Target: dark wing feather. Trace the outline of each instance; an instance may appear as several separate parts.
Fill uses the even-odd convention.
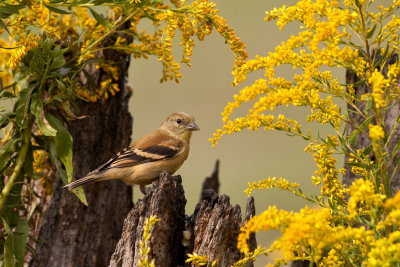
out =
[[[165,159],[175,157],[180,150],[180,146],[176,148],[174,147],[159,145],[153,145],[155,146],[150,146],[143,149],[137,149],[130,147],[126,148],[122,151],[113,157],[107,162],[98,168],[96,171],[103,171],[112,168],[120,168],[129,167],[141,164]]]
[[[104,171],[104,170],[116,167],[119,168],[133,166],[142,163],[149,162],[147,157],[140,156],[133,152],[130,147],[128,147],[123,150],[114,156],[108,161],[104,164],[99,167],[96,171]],[[122,162],[131,162],[129,163],[131,164],[127,165]]]
[[[168,146],[160,145],[153,145],[141,150],[144,152],[161,156],[165,156],[163,157],[168,158],[174,157],[179,151],[179,148],[174,148],[174,149]]]

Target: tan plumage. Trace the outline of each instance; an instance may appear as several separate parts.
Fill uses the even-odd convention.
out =
[[[171,174],[175,173],[187,158],[189,151],[189,145],[192,132],[200,128],[195,124],[193,116],[182,112],[170,114],[158,129],[144,136],[123,150],[97,169],[89,173],[84,177],[65,186],[70,190],[87,183],[106,180],[119,179],[130,185],[136,184],[141,185],[142,192],[145,185],[150,184],[164,170]]]

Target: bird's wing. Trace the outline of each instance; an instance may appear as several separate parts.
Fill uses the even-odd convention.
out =
[[[120,168],[129,167],[145,163],[157,161],[166,159],[174,157],[181,152],[183,145],[182,140],[172,138],[168,135],[159,132],[150,134],[140,139],[129,147],[126,148],[119,153],[113,157],[107,162],[95,170],[98,171],[103,171],[112,168]]]

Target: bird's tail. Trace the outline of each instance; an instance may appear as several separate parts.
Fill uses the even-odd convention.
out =
[[[103,177],[101,175],[97,174],[90,174],[82,178],[72,182],[62,187],[64,188],[68,188],[70,191],[75,188],[82,185],[93,182],[102,180]]]

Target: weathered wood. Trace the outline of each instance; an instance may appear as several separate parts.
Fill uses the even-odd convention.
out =
[[[215,164],[215,167],[213,172],[211,175],[211,176],[205,178],[205,179],[203,182],[202,192],[201,195],[201,200],[203,197],[204,191],[209,189],[213,190],[217,193],[219,193],[219,189],[220,185],[219,180],[219,160],[217,160]]]
[[[152,188],[147,188],[147,192],[145,197],[137,202],[134,208],[130,211],[128,216],[124,223],[122,237],[117,246],[111,258],[109,266],[116,267],[125,267],[138,266],[138,261],[140,258],[140,243],[143,238],[143,232],[146,219],[153,215],[160,219],[155,225],[151,233],[150,245],[151,249],[149,257],[155,261],[155,266],[182,266],[184,261],[183,248],[181,243],[183,231],[185,230],[185,209],[186,201],[182,185],[180,176],[175,176],[171,177],[168,173],[162,172],[159,178],[152,183]]]
[[[227,195],[220,196],[212,189],[203,190],[202,199],[197,205],[193,215],[185,217],[185,206],[186,202],[180,176],[170,176],[164,171],[158,180],[154,181],[151,188],[147,189],[146,196],[135,205],[125,221],[122,236],[111,258],[109,267],[120,267],[137,266],[140,258],[140,242],[143,238],[143,230],[145,219],[155,214],[160,220],[155,226],[151,234],[150,245],[151,249],[150,256],[155,262],[155,266],[191,266],[184,262],[187,253],[195,253],[207,257],[211,261],[218,260],[217,266],[229,266],[240,259],[241,255],[237,248],[237,238],[241,226],[255,214],[254,199],[250,197],[247,203],[245,219],[242,221],[240,206],[232,206]],[[249,243],[251,250],[257,246],[254,235]],[[215,177],[219,177],[215,171]]]
[[[219,196],[214,190],[207,190],[203,196],[203,200],[197,205],[193,217],[193,222],[189,228],[192,234],[193,240],[189,251],[206,257],[211,261],[218,260],[218,266],[229,266],[240,259],[240,252],[236,249],[237,241],[237,237],[239,233],[242,222],[240,206],[231,206],[229,197],[225,195]]]
[[[254,197],[252,196],[248,198],[246,204],[246,212],[244,217],[243,226],[254,216],[256,212],[255,209]],[[250,236],[248,243],[249,249],[250,251],[254,251],[257,248],[256,235],[255,233],[251,233]],[[248,264],[247,267],[253,266],[253,264]]]
[[[84,187],[89,205],[85,206],[69,191],[61,188],[62,184],[60,179],[56,179],[53,188],[53,196],[41,224],[37,237],[41,242],[36,243],[36,249],[39,261],[31,260],[28,266],[71,266],[75,267],[84,266],[106,266],[119,239],[124,219],[132,207],[131,194],[131,188],[118,181],[113,181],[91,184]],[[86,119],[67,122],[67,126],[73,138],[73,157],[74,177],[79,178],[100,165],[129,144],[132,127],[132,118],[128,110],[128,100],[131,94],[125,87],[125,81],[129,64],[129,55],[110,50],[100,52],[97,56],[115,63],[118,69],[119,75],[118,86],[120,90],[115,96],[92,103],[80,101],[78,105],[81,111],[79,115],[87,115]],[[95,83],[99,86],[102,81],[109,77],[101,68],[97,69],[93,66],[87,69]],[[103,46],[111,45],[113,40],[107,39]],[[83,74],[81,78],[82,85],[88,85]]]

